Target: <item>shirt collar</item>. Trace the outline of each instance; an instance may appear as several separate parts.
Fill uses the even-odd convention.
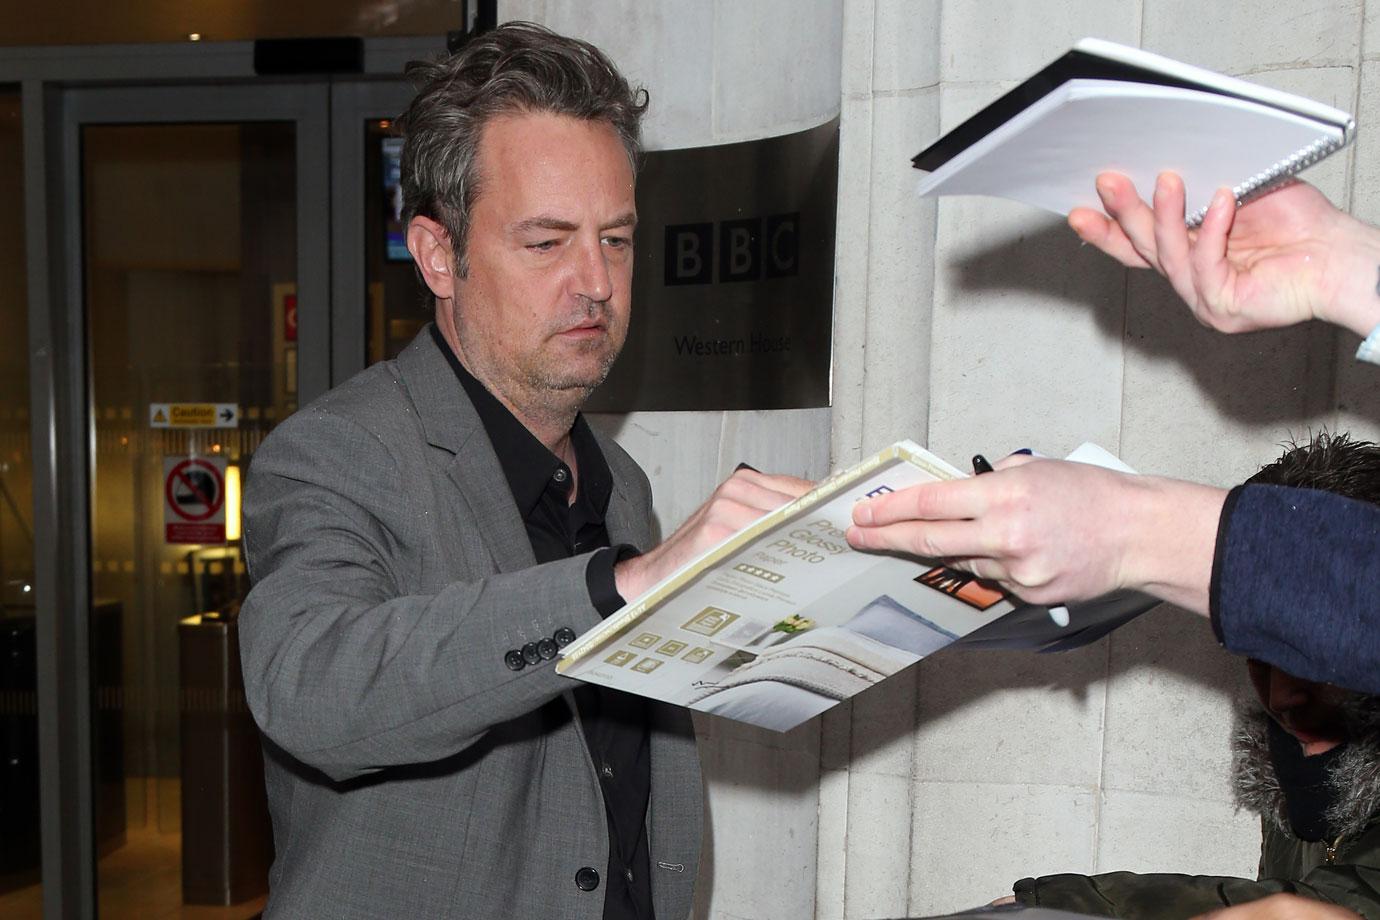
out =
[[[435,325],[430,325],[432,338],[447,360],[474,407],[503,469],[519,512],[524,521],[530,516],[548,487],[555,483],[559,471],[564,471],[567,483],[571,474],[569,468],[516,418],[508,408],[465,368]],[[570,433],[579,469],[580,489],[576,498],[577,505],[583,505],[591,521],[602,521],[612,493],[612,475],[584,415],[578,413]],[[568,485],[561,490],[568,493]]]

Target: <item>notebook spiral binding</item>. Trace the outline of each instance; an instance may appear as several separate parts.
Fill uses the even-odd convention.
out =
[[[1325,158],[1346,144],[1347,138],[1343,137],[1322,137],[1267,169],[1248,178],[1232,189],[1238,207],[1283,184],[1304,169]],[[1191,229],[1200,226],[1209,208],[1206,204],[1187,217],[1185,223]]]

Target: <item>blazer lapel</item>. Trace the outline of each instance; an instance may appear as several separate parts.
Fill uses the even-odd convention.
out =
[[[628,499],[619,481],[615,480],[605,518],[610,544],[630,543],[643,550],[650,548],[645,538],[646,524],[636,520],[637,513]]]
[[[647,509],[630,499],[627,490],[627,474],[620,468],[623,456],[619,447],[597,429],[591,426],[597,443],[612,473],[613,487],[605,517],[609,540],[612,545],[630,544],[645,552],[653,547],[653,537]]]
[[[429,443],[452,456],[444,463],[446,475],[464,502],[480,536],[485,559],[475,559],[476,548],[464,542],[467,560],[475,569],[492,568],[502,572],[516,571],[536,564],[530,542],[497,457],[483,429],[482,422],[448,362],[432,338],[428,324],[396,360],[401,380],[410,394]]]
[[[512,572],[531,567],[536,564],[530,540],[501,467],[489,441],[481,432],[479,437],[471,437],[461,446],[447,470],[448,475],[468,505],[499,572]]]

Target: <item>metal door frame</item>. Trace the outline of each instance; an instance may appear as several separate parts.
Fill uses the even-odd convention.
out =
[[[64,855],[92,854],[84,866],[66,866],[75,885],[67,889],[95,914],[99,898],[94,827],[95,817],[89,636],[91,519],[90,487],[94,458],[95,428],[84,280],[85,251],[81,130],[88,125],[205,124],[252,121],[292,122],[296,128],[296,224],[299,343],[299,390],[305,400],[329,387],[328,263],[330,243],[327,223],[309,217],[329,213],[329,148],[310,139],[326,137],[328,94],[324,84],[267,86],[136,86],[68,88],[57,93],[57,164],[60,198],[62,308],[67,350],[65,400],[55,407],[60,426],[87,450],[66,449],[69,499],[64,516],[72,536],[63,603],[55,612],[61,659],[71,665],[55,688],[72,731],[58,769],[64,809],[61,820],[72,844]]]
[[[365,121],[398,116],[414,93],[409,85],[401,81],[356,81],[331,85],[331,187],[335,191],[332,204],[332,322],[331,385],[339,384],[365,367],[367,309],[365,241],[365,198],[359,193],[365,182]],[[357,258],[346,257],[353,252]]]
[[[288,120],[297,122],[297,244],[300,338],[299,392],[303,403],[362,366],[364,350],[363,170],[362,120],[395,115],[408,94],[399,76],[406,61],[445,52],[445,36],[365,40],[364,74],[283,81],[255,76],[252,42],[6,49],[0,60],[0,83],[19,86],[23,126],[25,247],[29,326],[30,419],[33,450],[36,619],[43,917],[88,920],[97,914],[88,627],[90,591],[90,474],[94,429],[89,414],[88,348],[82,280],[80,124]]]

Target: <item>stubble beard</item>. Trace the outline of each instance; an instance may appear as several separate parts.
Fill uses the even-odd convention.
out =
[[[541,361],[549,354],[542,352],[528,356],[525,368],[519,368],[519,378],[527,395],[522,401],[524,421],[552,430],[567,430],[594,390],[607,376],[620,350],[607,332],[602,338],[577,344],[574,350],[578,356],[599,354],[593,367],[582,366],[573,368],[558,360]]]
[[[594,366],[588,369],[566,368],[538,362],[528,372],[529,383],[534,389],[549,391],[579,391],[582,400],[605,380],[617,358],[620,351],[607,334],[600,340],[584,342],[575,346],[575,353],[581,358],[594,360]]]
[[[617,326],[616,313],[606,303],[590,302],[562,322],[551,324],[543,340],[547,345],[525,353],[505,352],[498,342],[465,336],[462,316],[455,315],[455,325],[461,341],[462,360],[473,374],[531,429],[566,430],[593,390],[605,380],[620,352],[626,335],[626,318],[621,328]],[[602,335],[577,342],[560,342],[555,339],[562,331],[590,320],[600,321],[604,327]]]
[[[605,303],[590,303],[580,314],[554,326],[550,337],[558,335],[560,331],[580,322],[593,319],[603,322],[604,332],[600,337],[575,343],[569,348],[575,359],[573,367],[561,360],[562,356],[551,356],[552,360],[543,360],[544,354],[530,356],[525,375],[529,384],[535,391],[558,392],[569,392],[582,403],[594,389],[603,383],[621,351],[626,332],[621,338],[614,326],[615,320],[613,312]],[[592,361],[593,367],[587,366]]]

